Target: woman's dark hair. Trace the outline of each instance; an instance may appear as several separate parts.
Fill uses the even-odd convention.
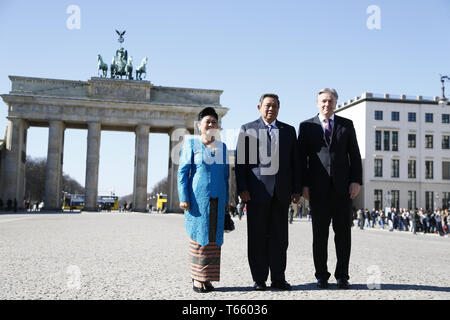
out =
[[[200,113],[198,115],[198,121],[200,121],[206,116],[212,116],[218,120],[218,116],[214,108],[210,107],[207,107],[200,111]]]

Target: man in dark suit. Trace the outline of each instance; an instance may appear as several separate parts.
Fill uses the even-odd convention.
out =
[[[300,197],[301,187],[299,179],[299,167],[297,145],[295,129],[289,125],[277,120],[280,104],[278,96],[274,94],[264,94],[260,99],[258,106],[261,117],[255,121],[242,125],[238,140],[235,169],[237,190],[240,197],[247,205],[248,253],[248,258],[255,290],[265,290],[269,271],[271,275],[271,287],[283,290],[292,290],[285,278],[286,260],[286,253],[288,245],[288,208],[291,201],[297,203]]]
[[[329,228],[331,221],[335,235],[335,243],[337,259],[337,263],[334,275],[339,288],[346,289],[350,286],[348,282],[349,277],[348,273],[351,245],[351,215],[352,200],[358,195],[362,181],[362,163],[354,127],[352,121],[334,114],[338,95],[334,89],[325,88],[319,92],[317,97],[318,115],[300,124],[298,140],[302,188],[303,197],[310,201],[313,232],[313,254],[318,288],[327,288],[330,275],[327,269],[327,249]]]

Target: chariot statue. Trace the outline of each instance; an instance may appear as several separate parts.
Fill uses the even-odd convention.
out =
[[[121,49],[116,50],[116,54],[115,57],[113,57],[110,68],[110,72],[111,78],[122,78],[122,76],[126,76],[127,74],[127,69],[128,55],[127,51],[123,48],[119,48]]]
[[[120,49],[116,50],[116,54],[113,56],[110,67],[110,75],[111,79],[116,79],[120,77],[121,80],[124,75],[128,80],[133,80],[133,58],[128,56],[128,52],[122,46],[124,39],[123,37],[126,31],[121,32],[117,30],[115,31],[119,36],[118,42],[121,44]],[[100,54],[98,56],[98,72],[100,76],[107,77],[108,64],[104,63],[102,58]],[[146,68],[147,60],[148,60],[146,56],[142,61],[140,66],[136,70],[136,80],[142,80],[142,74],[147,75]],[[102,75],[99,73],[102,72]]]

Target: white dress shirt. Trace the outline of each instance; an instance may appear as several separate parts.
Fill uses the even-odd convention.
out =
[[[326,124],[325,119],[326,119],[323,115],[319,113],[319,119],[323,129],[323,130],[325,134]],[[333,132],[334,126],[334,113],[330,118],[332,122],[330,123],[331,129],[332,133]]]
[[[266,126],[266,130],[267,128],[267,126],[271,125],[272,127],[270,134],[274,136],[275,137],[275,141],[277,141],[278,135],[278,130],[272,130],[274,129],[278,129],[278,128],[276,124],[276,120],[272,121],[274,122],[268,123],[263,119],[264,122]]]

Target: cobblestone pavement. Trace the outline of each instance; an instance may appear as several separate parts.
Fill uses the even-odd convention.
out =
[[[333,299],[450,299],[450,238],[428,235],[353,228],[352,233],[352,252],[350,270],[351,290],[338,290],[332,277],[328,290],[317,289],[315,285],[311,238],[311,224],[305,220],[296,219],[290,226],[288,257],[286,277],[293,287],[291,292],[274,291],[256,292],[251,290],[252,282],[247,260],[246,221],[235,218],[236,230],[225,235],[225,242],[222,248],[221,281],[215,284],[217,291],[201,295],[193,292],[188,263],[188,239],[184,227],[183,215],[169,214],[114,213],[51,214],[0,214],[0,299],[216,299],[220,300],[285,299]],[[329,255],[329,270],[334,273],[335,255],[332,230],[330,230]]]

